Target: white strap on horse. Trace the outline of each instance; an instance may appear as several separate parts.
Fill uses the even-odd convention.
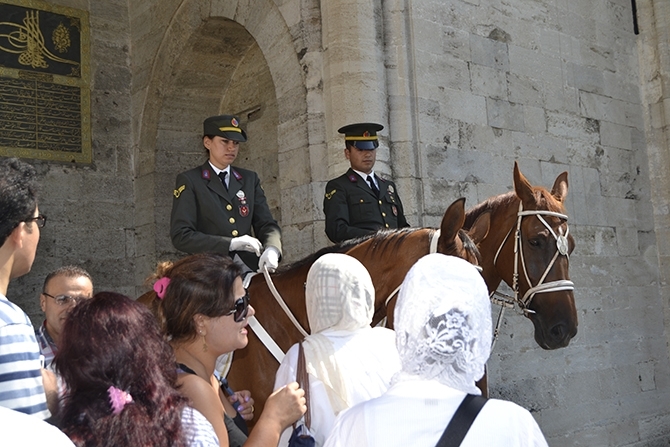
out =
[[[254,332],[265,346],[279,363],[281,363],[285,355],[283,351],[272,338],[268,332],[264,328],[260,323],[255,316],[251,316],[248,320],[249,325]]]
[[[539,293],[543,293],[574,290],[574,283],[569,280],[559,280],[543,283],[559,255],[569,257],[569,246],[567,237],[569,233],[569,226],[563,235],[560,227],[558,236],[542,216],[557,217],[567,222],[568,216],[561,213],[544,210],[523,210],[523,203],[520,201],[517,218],[514,247],[514,268],[512,288],[514,292],[513,297],[494,291],[490,295],[492,302],[501,306],[493,336],[492,351],[499,334],[499,330],[505,307],[513,308],[516,304],[525,316],[535,312],[528,308],[534,296]],[[557,250],[538,282],[534,287],[528,275],[524,256],[521,235],[521,222],[523,217],[535,215],[550,232],[556,241]],[[522,298],[519,298],[518,269],[519,259],[529,288]],[[494,265],[496,265],[499,254],[514,228],[509,231],[499,247],[494,258]],[[495,298],[494,294],[502,298]]]
[[[300,324],[295,317],[277,290],[272,280],[268,270],[265,265],[263,268],[263,274],[266,280],[269,289],[276,300],[282,309],[286,314],[290,320],[294,325],[301,333],[306,338],[309,334]]]
[[[278,362],[281,363],[285,355],[283,351],[272,338],[255,316],[248,317],[249,326],[263,344]],[[243,278],[243,285],[245,289],[249,286],[251,279],[258,273],[250,272]],[[232,362],[232,354],[224,374],[222,376],[226,376]],[[276,291],[273,284],[272,288]]]
[[[437,247],[441,231],[442,230],[438,229],[431,234],[429,248],[429,254],[433,254],[437,252]],[[384,303],[385,307],[388,307],[389,302],[397,295],[402,284],[402,281],[401,284],[393,290],[389,296],[386,299]],[[386,316],[379,321],[375,327],[386,327],[387,318]]]

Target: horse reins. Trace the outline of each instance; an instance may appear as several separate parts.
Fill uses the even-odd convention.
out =
[[[513,297],[494,290],[490,295],[491,302],[501,306],[501,308],[494,331],[492,349],[497,339],[505,307],[514,308],[515,303],[526,317],[536,312],[528,308],[535,295],[539,293],[543,293],[574,290],[574,283],[569,280],[559,280],[543,283],[546,277],[552,268],[559,255],[569,257],[569,246],[567,237],[570,229],[567,225],[568,216],[561,213],[544,210],[523,210],[523,203],[520,201],[517,215],[516,230],[513,226],[503,240],[496,253],[493,263],[495,267],[499,255],[513,230],[515,230],[514,255],[514,267],[512,288],[514,293]],[[556,241],[557,250],[538,282],[534,287],[528,275],[523,249],[521,235],[521,224],[523,217],[535,215],[549,231]],[[557,234],[542,216],[558,217],[566,222],[566,231],[563,235],[560,226]],[[519,299],[519,258],[520,260],[524,275],[529,287],[523,297]],[[501,297],[496,299],[495,295]]]

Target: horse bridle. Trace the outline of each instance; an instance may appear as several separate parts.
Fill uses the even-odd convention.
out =
[[[545,283],[544,280],[554,265],[559,255],[569,257],[569,247],[568,240],[569,228],[567,224],[568,216],[561,213],[544,210],[523,210],[523,203],[520,201],[517,216],[516,227],[512,227],[503,240],[495,255],[493,263],[496,267],[498,256],[513,230],[515,230],[514,255],[514,267],[512,288],[514,293],[513,297],[497,291],[491,292],[490,297],[492,302],[501,306],[501,311],[494,332],[494,344],[498,334],[500,325],[505,307],[512,308],[516,305],[526,317],[536,312],[529,308],[532,300],[536,294],[553,292],[574,290],[574,282],[563,279]],[[556,241],[557,250],[542,275],[537,284],[533,286],[528,274],[523,251],[521,232],[521,223],[524,216],[536,216],[549,231]],[[566,222],[566,231],[563,235],[560,226],[558,235],[546,221],[543,216],[557,217]],[[521,264],[526,281],[530,287],[523,296],[519,299],[519,259]]]

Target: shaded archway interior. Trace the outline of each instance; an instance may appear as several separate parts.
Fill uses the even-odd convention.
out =
[[[156,140],[156,244],[158,256],[174,251],[169,238],[169,220],[174,182],[177,173],[202,164],[207,158],[202,143],[202,120],[208,116],[222,113],[238,115],[249,139],[247,143],[243,143],[235,165],[256,171],[260,176],[273,216],[279,220],[281,215],[278,176],[277,128],[278,114],[275,87],[266,61],[255,39],[239,23],[223,18],[209,18],[191,34],[174,64],[166,84],[153,86],[161,91],[162,105],[158,121]]]

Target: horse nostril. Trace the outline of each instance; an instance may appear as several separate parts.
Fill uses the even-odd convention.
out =
[[[564,339],[566,337],[567,333],[566,327],[564,323],[559,323],[554,326],[550,329],[550,333],[552,337],[556,340],[560,341]]]

